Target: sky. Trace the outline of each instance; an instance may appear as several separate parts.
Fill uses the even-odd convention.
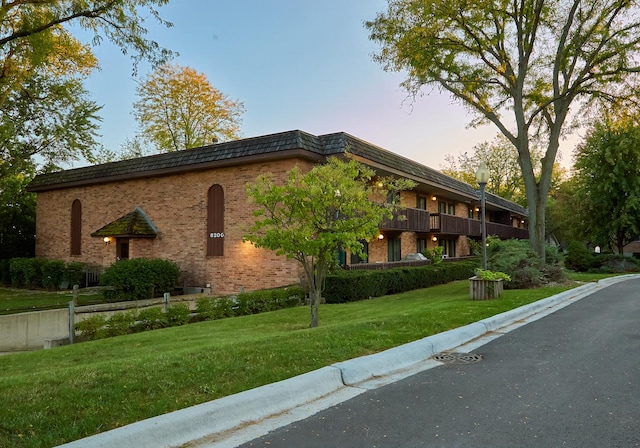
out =
[[[206,74],[210,83],[227,96],[244,104],[241,129],[244,138],[298,129],[317,135],[342,131],[436,169],[444,168],[447,153],[455,156],[471,150],[476,144],[494,139],[498,132],[491,124],[474,130],[467,127],[473,116],[449,97],[434,91],[412,100],[399,84],[407,77],[402,73],[387,73],[371,56],[380,49],[378,44],[369,40],[364,23],[386,9],[386,0],[172,0],[160,10],[161,16],[175,25],[171,29],[159,25],[151,18],[145,22],[149,38],[180,54],[173,62]],[[152,69],[146,64],[141,64],[137,78],[133,76],[131,59],[106,40],[94,50],[102,67],[85,84],[93,99],[102,107],[101,144],[114,151],[136,134],[137,125],[132,114],[137,83]]]

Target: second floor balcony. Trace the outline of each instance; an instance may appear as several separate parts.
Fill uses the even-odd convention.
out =
[[[416,232],[430,232],[430,227],[429,212],[420,209],[410,208],[406,208],[397,212],[392,219],[384,219],[380,225],[380,230],[392,230]]]

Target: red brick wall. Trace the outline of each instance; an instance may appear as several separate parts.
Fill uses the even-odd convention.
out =
[[[294,166],[309,167],[309,163],[299,159],[208,170],[162,177],[51,191],[38,193],[36,255],[43,258],[80,261],[107,266],[116,260],[116,243],[105,245],[101,239],[89,235],[112,221],[130,212],[138,205],[158,228],[158,237],[153,239],[130,239],[130,257],[149,257],[169,259],[178,263],[189,286],[202,286],[210,284],[213,292],[221,294],[280,286],[298,282],[299,270],[297,262],[242,242],[242,238],[254,222],[253,209],[246,199],[245,184],[254,180],[261,173],[271,172],[276,180],[283,179]],[[206,221],[207,191],[214,183],[223,186],[225,197],[225,228],[224,257],[206,257]],[[82,204],[82,255],[70,256],[70,235],[71,203],[78,198]]]

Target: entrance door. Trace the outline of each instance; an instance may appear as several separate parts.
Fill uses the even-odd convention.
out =
[[[127,259],[129,258],[129,238],[116,238],[116,255],[118,260]]]

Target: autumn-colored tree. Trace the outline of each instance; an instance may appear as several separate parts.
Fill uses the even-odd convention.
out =
[[[330,268],[335,262],[335,254],[338,249],[363,255],[363,240],[369,241],[376,237],[383,217],[390,218],[398,203],[386,202],[384,198],[396,196],[386,193],[413,188],[415,184],[407,180],[372,179],[375,173],[372,169],[352,160],[344,161],[332,156],[326,164],[317,166],[303,175],[298,168],[291,171],[284,185],[276,185],[269,174],[262,175],[253,183],[247,185],[247,195],[258,207],[254,213],[257,219],[249,234],[245,238],[257,246],[276,251],[277,255],[284,255],[301,263],[310,292],[310,327],[317,327],[319,322],[319,307],[324,280]],[[372,201],[375,196],[382,198],[381,202]]]
[[[214,142],[239,138],[240,118],[244,110],[242,103],[230,99],[211,85],[206,76],[191,68],[172,64],[166,64],[159,67],[142,81],[136,91],[140,99],[134,105],[134,113],[139,125],[141,135],[155,146],[160,152],[166,152],[192,148],[210,144]]]
[[[386,70],[401,71],[409,75],[403,84],[413,95],[419,95],[423,87],[435,87],[450,94],[477,115],[473,124],[493,123],[517,151],[526,190],[530,227],[530,241],[537,254],[545,258],[545,211],[560,139],[569,130],[567,124],[571,110],[584,109],[592,99],[604,99],[621,103],[637,99],[638,75],[640,71],[640,14],[636,3],[625,0],[495,0],[479,1],[457,0],[388,0],[388,9],[366,24],[371,39],[381,43],[382,49],[375,57]],[[532,142],[540,143],[545,152],[541,160],[540,174],[536,176]]]

